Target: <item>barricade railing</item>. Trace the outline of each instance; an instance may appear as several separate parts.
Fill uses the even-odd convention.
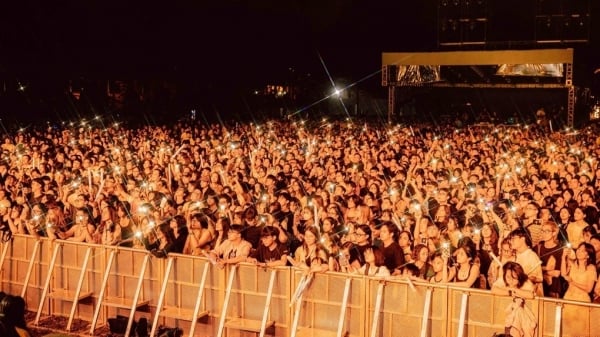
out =
[[[448,304],[448,291],[447,287],[428,283],[410,282],[403,280],[382,280],[369,278],[366,319],[368,326],[368,337],[396,335],[399,330],[408,336],[450,336],[447,330]]]
[[[217,332],[215,321],[222,308],[225,291],[226,270],[217,268],[211,264],[209,260],[203,257],[177,254],[170,254],[167,259],[156,259],[163,263],[162,279],[160,289],[151,305],[155,307],[154,316],[152,322],[152,333],[158,330],[159,325],[182,327],[188,337],[197,334],[215,336]],[[200,320],[204,320],[204,324],[196,324]]]
[[[253,333],[261,337],[267,334],[274,335],[277,328],[277,333],[285,335],[288,329],[289,313],[289,296],[291,283],[290,278],[291,272],[290,268],[284,267],[271,268],[259,267],[253,264],[242,263],[235,267],[229,267],[229,281],[227,291],[229,295],[221,313],[224,329],[217,331],[223,334],[226,329]]]
[[[125,337],[129,337],[134,320],[136,310],[149,304],[149,300],[144,298],[144,281],[150,258],[150,253],[143,254],[141,266],[135,263],[131,264],[124,261],[121,263],[115,263],[118,257],[130,257],[129,262],[139,260],[132,257],[132,254],[141,254],[141,252],[122,249],[112,246],[105,246],[104,248],[108,255],[100,289],[98,295],[94,312],[90,328],[90,335],[94,334],[95,328],[102,309],[105,307],[110,307],[126,309],[130,311],[126,330]],[[133,292],[129,293],[125,293],[132,288],[127,284],[135,280]]]
[[[52,241],[52,254],[37,311],[34,324],[38,324],[43,311],[44,305],[48,304],[51,314],[54,308],[53,303],[45,303],[46,298],[53,299],[57,301],[72,302],[68,314],[68,321],[65,330],[70,331],[71,327],[79,302],[92,296],[94,287],[90,286],[91,282],[88,277],[88,266],[92,256],[92,252],[95,247],[91,245],[82,245],[66,244],[61,241]],[[63,303],[60,303],[57,312],[63,313]]]
[[[294,310],[290,336],[294,337],[305,336],[364,336],[366,323],[365,298],[368,283],[366,278],[342,273],[313,274],[308,280],[303,271],[294,270],[293,277],[295,291],[292,295],[291,306]],[[301,293],[297,293],[299,284]]]
[[[74,318],[91,322],[89,334],[93,336],[95,327],[106,323],[108,318],[125,310],[131,321],[142,316],[152,317],[152,331],[160,325],[181,327],[185,336],[245,336],[249,334],[293,337],[302,336],[350,336],[371,337],[400,335],[407,336],[491,336],[504,331],[505,310],[513,299],[503,296],[495,296],[488,291],[393,279],[384,280],[363,276],[335,273],[314,274],[309,280],[301,270],[285,267],[267,268],[245,263],[220,269],[204,257],[172,254],[166,259],[152,257],[147,251],[128,248],[93,245],[68,241],[40,239],[30,236],[14,235],[13,241],[0,244],[0,291],[23,295],[30,309],[37,310],[36,322],[40,323],[40,315],[56,315],[70,318],[64,331],[69,331]],[[538,328],[535,336],[600,336],[600,305],[588,303],[548,298],[537,298],[524,301],[538,319]],[[91,299],[82,302],[82,296]]]

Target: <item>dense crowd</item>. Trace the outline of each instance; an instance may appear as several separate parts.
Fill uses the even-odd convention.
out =
[[[0,225],[5,240],[15,233],[109,245],[145,248],[161,258],[170,253],[204,255],[220,266],[241,262],[251,262],[268,266],[293,265],[311,272],[336,271],[387,277],[399,277],[485,289],[514,296],[517,287],[508,285],[524,272],[533,294],[590,302],[600,296],[600,286],[596,286],[600,247],[598,202],[600,198],[600,146],[593,131],[552,132],[536,126],[475,125],[462,128],[359,123],[352,121],[271,121],[263,123],[202,125],[183,122],[170,126],[127,128],[121,125],[101,126],[90,122],[56,128],[23,130],[4,136],[0,169]],[[502,269],[511,261],[519,265],[509,264],[509,276]]]

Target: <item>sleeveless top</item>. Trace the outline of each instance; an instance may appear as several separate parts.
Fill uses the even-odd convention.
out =
[[[458,276],[460,275],[459,270],[459,268],[457,268],[455,278],[454,276],[454,281],[457,282],[463,282],[467,281],[470,275],[471,271],[473,265],[471,264],[469,265],[469,269],[467,275],[468,276],[464,279],[462,279]],[[477,289],[479,289],[477,279],[471,286],[470,288]]]

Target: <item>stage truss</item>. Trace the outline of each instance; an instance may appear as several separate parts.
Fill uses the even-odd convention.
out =
[[[560,49],[512,50],[490,51],[463,51],[416,53],[382,53],[382,86],[388,87],[388,121],[391,121],[391,116],[395,108],[395,96],[397,87],[416,86],[470,88],[518,88],[529,89],[533,88],[544,89],[567,89],[567,123],[569,127],[573,127],[574,121],[575,99],[575,88],[573,84],[573,48]],[[397,76],[397,66],[486,66],[508,64],[516,65],[523,64],[564,64],[564,73],[559,83],[541,83],[533,81],[529,83],[450,83],[442,81],[429,83],[413,83],[409,84],[398,81]]]

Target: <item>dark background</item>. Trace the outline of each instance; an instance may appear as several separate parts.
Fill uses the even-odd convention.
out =
[[[372,1],[341,0],[169,1],[41,1],[27,0],[13,2],[3,2],[0,6],[0,78],[4,81],[0,93],[0,117],[5,119],[68,119],[80,113],[105,113],[110,110],[103,98],[106,80],[117,80],[159,83],[165,82],[177,92],[177,99],[158,102],[163,114],[166,109],[178,115],[196,106],[206,115],[212,115],[221,108],[224,114],[244,106],[254,107],[245,95],[270,83],[286,83],[305,87],[306,92],[318,86],[317,94],[303,96],[309,101],[326,89],[331,80],[355,83],[371,97],[385,99],[387,92],[381,85],[381,52],[474,49],[468,46],[442,47],[438,46],[439,0],[407,1],[376,0]],[[544,47],[535,43],[535,6],[547,0],[487,0],[488,32],[486,44],[478,49],[535,48]],[[600,66],[596,29],[597,25],[592,21],[588,43],[557,43],[546,47],[574,47],[576,51],[575,84],[594,90],[598,83],[591,72]],[[72,103],[70,97],[65,98],[65,90],[85,88],[82,96],[88,101]],[[592,1],[592,19],[598,11],[598,1]],[[141,112],[157,112],[146,108]]]

